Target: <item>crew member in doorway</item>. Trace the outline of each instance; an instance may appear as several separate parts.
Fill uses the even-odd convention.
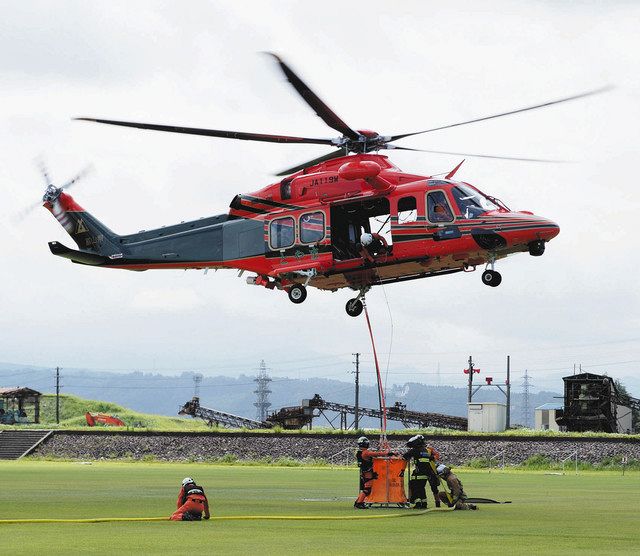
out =
[[[414,509],[427,509],[426,483],[429,482],[430,487],[434,497],[436,508],[441,506],[438,490],[440,484],[440,480],[437,474],[435,466],[441,455],[434,448],[427,446],[423,435],[414,435],[405,445],[410,449],[404,453],[402,457],[406,460],[412,460],[414,466],[409,483],[409,501],[414,504]]]
[[[448,493],[442,491],[439,495],[441,499],[447,506],[452,507],[456,510],[477,510],[477,505],[466,502],[467,496],[464,492],[462,483],[452,471],[449,467],[441,463],[437,465],[436,470],[439,477],[445,481],[450,492]]]
[[[182,484],[177,501],[177,509],[172,515],[170,519],[177,521],[198,521],[204,518],[208,520],[210,516],[208,501],[203,488],[199,486],[195,483],[194,479],[188,477],[182,480]]]
[[[385,238],[381,235],[377,233],[370,233],[364,232],[359,239],[362,246],[362,256],[370,262],[373,262],[375,258],[388,253],[388,244]]]
[[[358,439],[358,448],[356,456],[360,473],[359,478],[360,482],[358,499],[354,502],[354,508],[359,509],[366,509],[365,500],[367,496],[371,493],[373,479],[375,478],[375,474],[373,470],[373,457],[383,457],[389,455],[389,450],[379,451],[373,451],[369,449],[370,443],[368,438],[363,436]]]

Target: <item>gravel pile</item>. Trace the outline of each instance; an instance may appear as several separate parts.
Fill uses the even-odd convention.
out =
[[[142,459],[146,456],[168,461],[207,461],[225,457],[245,460],[289,458],[297,460],[320,459],[329,460],[336,464],[354,463],[355,439],[350,437],[316,435],[312,436],[272,435],[265,436],[217,434],[132,434],[122,433],[76,434],[66,432],[55,433],[35,450],[33,455],[43,457],[49,456],[85,460],[128,458]],[[544,454],[554,461],[564,459],[577,451],[579,461],[597,463],[610,456],[625,456],[640,460],[640,442],[631,440],[622,442],[566,439],[561,441],[537,440],[485,440],[458,438],[434,439],[429,442],[441,453],[443,460],[451,465],[459,465],[474,459],[492,457],[498,466],[503,460],[507,464],[519,464],[533,455]],[[405,440],[391,440],[392,449],[403,452]]]

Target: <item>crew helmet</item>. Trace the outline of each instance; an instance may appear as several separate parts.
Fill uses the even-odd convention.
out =
[[[360,241],[363,246],[367,246],[371,244],[373,241],[373,235],[370,233],[365,232],[361,234],[361,236]]]
[[[189,477],[187,477],[182,480],[182,486],[184,487],[189,484],[195,484],[195,480]]]
[[[412,437],[411,437],[407,443],[406,444],[407,447],[415,447],[424,446],[426,442],[424,436],[422,435],[416,435]]]
[[[357,445],[360,447],[366,448],[370,446],[370,442],[368,438],[364,436],[363,436],[359,438],[358,437]]]

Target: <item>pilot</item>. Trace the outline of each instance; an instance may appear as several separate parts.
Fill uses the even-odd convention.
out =
[[[381,235],[377,233],[371,233],[363,232],[360,238],[360,242],[363,247],[363,257],[372,262],[374,258],[382,255],[388,253],[388,244],[385,238]]]
[[[436,204],[433,209],[433,220],[436,222],[446,222],[451,220],[451,216],[449,211],[447,209],[443,204]]]

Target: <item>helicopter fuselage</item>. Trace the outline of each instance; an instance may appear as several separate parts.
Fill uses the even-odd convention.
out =
[[[251,194],[237,195],[231,203],[229,213],[128,235],[117,235],[84,210],[66,193],[49,191],[44,203],[75,240],[80,250],[71,250],[56,242],[49,243],[53,253],[82,264],[130,270],[226,268],[255,273],[246,280],[251,284],[287,290],[291,299],[292,288],[308,286],[334,291],[346,287],[362,291],[376,285],[471,270],[485,263],[500,280],[493,268],[495,261],[516,252],[543,253],[545,244],[559,233],[558,224],[527,212],[515,212],[465,182],[454,181],[451,173],[444,179],[403,173],[383,155],[357,154],[328,161],[308,168]],[[374,245],[366,245],[366,238],[374,238]]]

